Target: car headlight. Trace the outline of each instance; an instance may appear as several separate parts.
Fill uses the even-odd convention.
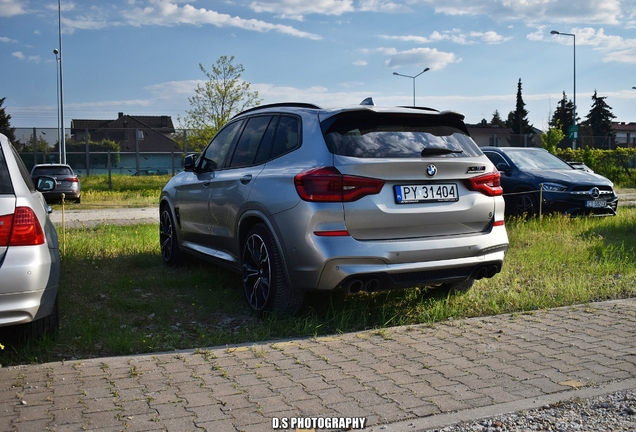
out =
[[[567,190],[567,186],[559,185],[561,184],[551,183],[543,183],[542,187],[544,191],[553,192],[562,192],[566,190]]]

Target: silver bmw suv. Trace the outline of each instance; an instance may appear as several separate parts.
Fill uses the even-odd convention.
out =
[[[284,103],[260,106],[240,113],[221,129],[199,156],[189,155],[184,160],[185,171],[172,178],[163,189],[160,200],[160,237],[162,258],[168,265],[181,261],[186,253],[216,262],[242,274],[244,294],[254,310],[293,314],[300,308],[305,291],[343,288],[350,293],[422,286],[439,286],[446,289],[467,290],[476,279],[492,277],[500,271],[509,245],[504,222],[504,204],[499,172],[469,136],[461,114],[422,108],[379,108],[366,99],[362,105],[329,109],[302,103]]]

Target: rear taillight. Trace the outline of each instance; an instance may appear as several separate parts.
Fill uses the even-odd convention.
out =
[[[376,194],[380,192],[384,184],[383,180],[341,174],[335,167],[322,167],[303,172],[295,176],[294,180],[297,192],[302,199],[306,201],[319,202],[350,202],[355,201],[367,195]]]
[[[493,172],[489,173],[465,180],[466,185],[469,190],[480,192],[488,196],[499,196],[503,194],[503,189],[500,182],[500,174],[498,170]]]
[[[77,177],[74,177],[70,178],[65,179],[69,182],[74,183],[78,183],[79,181]]]
[[[31,208],[27,207],[17,207],[14,214],[0,216],[0,246],[18,246],[39,245],[45,243],[45,236],[35,214]]]

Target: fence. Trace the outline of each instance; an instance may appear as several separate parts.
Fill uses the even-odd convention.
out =
[[[82,120],[82,122],[96,123],[89,128],[73,128],[64,130],[67,163],[77,172],[82,175],[110,173],[126,175],[165,174],[175,174],[183,170],[183,156],[193,150],[200,149],[207,139],[196,131],[163,127],[145,127],[140,123],[124,128],[109,127],[104,121],[92,120]],[[16,128],[14,143],[29,170],[35,163],[60,163],[59,136],[60,131],[56,128]],[[471,136],[480,147],[489,146],[541,147],[540,135],[521,135],[480,133],[479,128],[471,128]],[[587,146],[593,148],[613,149],[632,145],[604,137],[590,137],[580,136],[577,140],[577,148],[583,148]],[[559,147],[567,148],[571,147],[571,141],[565,139]]]

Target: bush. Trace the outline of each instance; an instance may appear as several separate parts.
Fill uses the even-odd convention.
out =
[[[593,149],[587,146],[585,149],[557,149],[555,154],[562,159],[568,162],[573,161],[583,162],[595,172],[608,178],[618,186],[626,188],[632,188],[636,187],[636,149],[632,148],[619,148],[612,150]]]

